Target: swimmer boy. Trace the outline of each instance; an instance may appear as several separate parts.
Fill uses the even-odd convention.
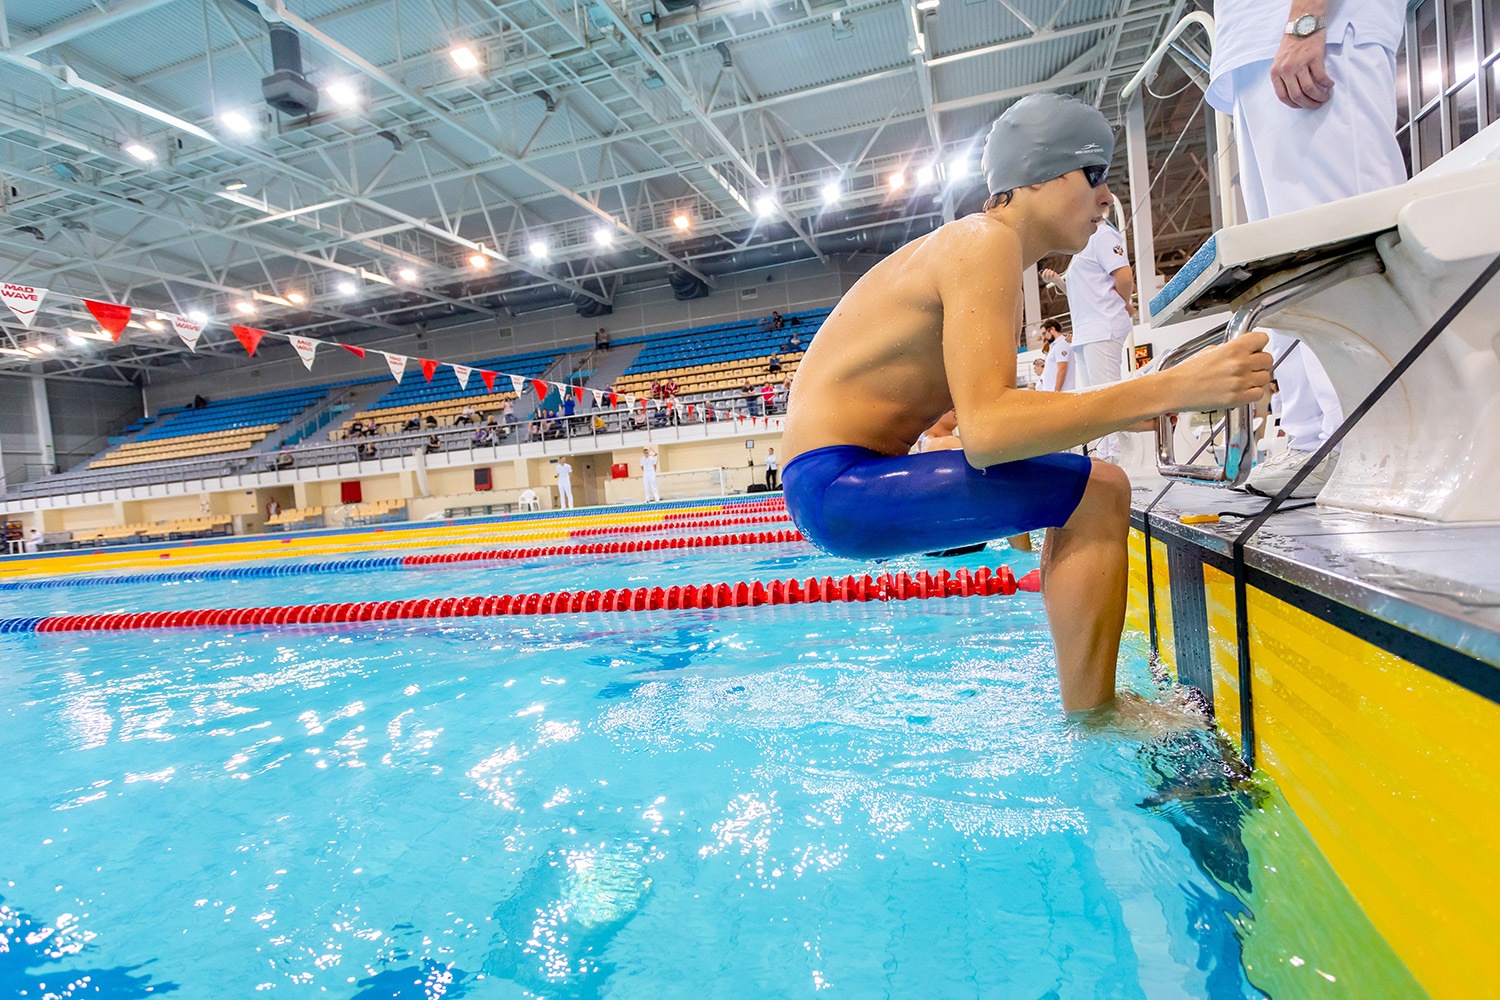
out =
[[[1026,392],[1014,385],[1024,270],[1049,253],[1082,251],[1112,202],[1104,176],[1113,152],[1113,132],[1098,110],[1060,94],[1037,94],[1024,98],[993,123],[982,163],[991,196],[982,212],[954,221],[894,252],[861,278],[827,318],[800,364],[785,426],[783,484],[789,513],[807,538],[836,555],[869,559],[948,548],[1049,527],[1042,562],[1043,594],[1055,642],[1064,710],[1087,710],[1111,703],[1126,600],[1129,481],[1120,468],[1064,450],[1169,412],[1230,407],[1260,399],[1272,367],[1264,334],[1252,333],[1164,372],[1081,393]],[[907,453],[920,434],[948,409],[956,409],[963,450]]]

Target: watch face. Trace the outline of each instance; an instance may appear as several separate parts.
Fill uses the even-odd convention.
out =
[[[1298,18],[1295,23],[1295,34],[1301,37],[1308,37],[1317,29],[1317,19],[1315,15],[1308,14]]]

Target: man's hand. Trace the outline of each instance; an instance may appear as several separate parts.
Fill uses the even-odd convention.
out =
[[[1054,270],[1049,268],[1040,270],[1040,277],[1046,283],[1061,290],[1065,290],[1065,281],[1064,277]]]
[[[1270,381],[1273,359],[1265,350],[1269,338],[1264,332],[1251,332],[1218,347],[1205,351],[1164,373],[1174,382],[1169,397],[1175,402],[1166,408],[1168,412],[1225,409],[1255,402],[1261,398]]]
[[[1334,84],[1325,67],[1326,31],[1319,31],[1306,38],[1299,38],[1293,35],[1285,35],[1271,66],[1270,76],[1278,98],[1289,107],[1307,110],[1316,110],[1329,100]]]

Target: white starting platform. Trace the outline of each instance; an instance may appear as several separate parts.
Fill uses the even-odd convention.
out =
[[[1198,337],[1156,362],[1167,368],[1197,350],[1258,327],[1285,331],[1313,349],[1335,385],[1346,414],[1354,414],[1422,339],[1441,331],[1346,433],[1335,472],[1313,506],[1287,504],[1247,536],[1247,525],[1270,501],[1235,490],[1256,461],[1248,408],[1225,419],[1226,438],[1210,463],[1177,462],[1170,427],[1158,425],[1159,480],[1137,476],[1131,540],[1131,624],[1149,632],[1166,668],[1203,693],[1228,739],[1274,780],[1367,915],[1431,996],[1466,996],[1492,973],[1490,929],[1500,922],[1500,701],[1500,277],[1480,284],[1500,256],[1500,127],[1492,126],[1433,168],[1399,187],[1219,232],[1149,305],[1153,328],[1219,311],[1233,315],[1223,334]]]

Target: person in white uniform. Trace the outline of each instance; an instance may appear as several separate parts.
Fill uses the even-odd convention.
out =
[[[1123,237],[1110,223],[1104,221],[1099,224],[1085,249],[1073,257],[1064,276],[1049,270],[1043,272],[1043,277],[1066,292],[1072,319],[1071,357],[1069,367],[1077,388],[1083,390],[1115,383],[1122,377],[1124,344],[1133,326],[1132,298],[1135,284]],[[1089,450],[1099,458],[1117,463],[1119,456],[1119,435],[1111,434],[1094,442]]]
[[[1077,369],[1072,363],[1072,349],[1071,340],[1073,335],[1071,331],[1067,333],[1060,333],[1052,343],[1046,355],[1044,368],[1041,379],[1041,389],[1048,391],[1073,391],[1076,387],[1077,381],[1076,377]]]
[[[571,509],[575,506],[571,484],[572,466],[564,456],[557,461],[556,468],[561,509]]]
[[[1233,115],[1242,196],[1251,222],[1400,184],[1407,179],[1405,163],[1395,138],[1395,54],[1403,35],[1407,0],[1291,0],[1216,0],[1216,35],[1207,100],[1217,109]],[[1298,346],[1275,371],[1282,402],[1281,426],[1289,437],[1287,450],[1253,471],[1246,488],[1267,495],[1276,494],[1343,420],[1341,403],[1321,364],[1306,344]],[[1333,455],[1292,494],[1297,497],[1316,497],[1333,469]],[[1279,359],[1293,339],[1272,330],[1270,352]]]
[[[657,479],[656,475],[658,462],[657,455],[649,448],[643,448],[641,463],[643,478],[643,490],[645,502],[660,501],[661,497],[657,486]]]

